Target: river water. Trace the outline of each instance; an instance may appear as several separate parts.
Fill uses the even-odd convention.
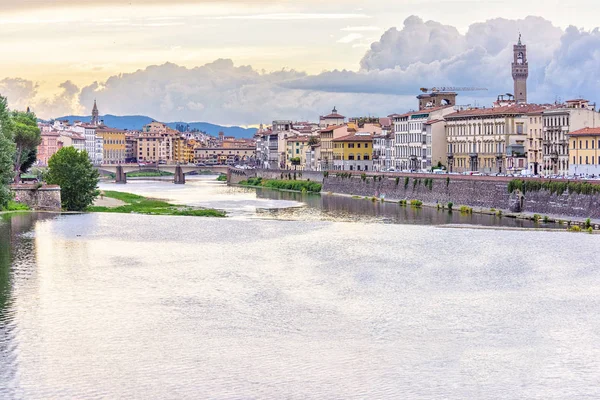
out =
[[[598,236],[543,230],[507,229],[474,229],[476,225],[518,224],[514,221],[497,222],[493,217],[448,216],[435,210],[412,211],[364,200],[276,193],[233,188],[202,179],[180,186],[158,182],[136,182],[117,189],[164,198],[174,202],[226,209],[232,217],[223,219],[107,214],[66,215],[26,214],[0,217],[0,399],[91,399],[110,398],[161,399],[199,398],[222,399],[550,399],[600,398],[600,282]]]

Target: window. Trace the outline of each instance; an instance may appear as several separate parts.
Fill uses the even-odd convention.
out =
[[[582,164],[582,156],[580,156],[579,159],[579,164]]]
[[[370,157],[368,154],[366,154],[363,156],[363,160],[368,161]]]
[[[586,149],[588,149],[588,140],[586,140]]]
[[[586,166],[589,162],[588,161],[588,156],[586,156]]]
[[[579,149],[580,149],[584,148],[582,146],[582,142],[580,139],[579,144]]]
[[[367,143],[365,143],[365,148],[369,148],[369,144]]]

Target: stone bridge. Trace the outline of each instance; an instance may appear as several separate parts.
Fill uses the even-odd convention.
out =
[[[113,165],[103,165],[95,167],[101,172],[110,173],[115,174],[115,182],[124,184],[127,183],[127,174],[133,172],[155,172],[164,171],[172,173],[174,176],[174,184],[185,184],[185,175],[190,173],[208,171],[217,174],[225,174],[229,175],[230,171],[230,167],[221,165],[213,166],[178,165],[160,165],[118,164]]]

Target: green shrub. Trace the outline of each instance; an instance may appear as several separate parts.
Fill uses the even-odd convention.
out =
[[[422,207],[423,204],[422,201],[414,199],[416,200],[410,200],[410,205],[413,207],[418,208]]]
[[[25,211],[30,210],[29,206],[23,203],[17,202],[13,200],[9,200],[6,207],[2,208],[0,208],[1,211]]]
[[[544,216],[543,218],[543,222],[546,223],[550,222],[549,221],[549,217],[548,216]]]
[[[569,231],[574,232],[581,232],[581,227],[577,225],[574,225],[569,228]]]
[[[395,180],[395,184],[398,185],[399,183],[400,178],[398,177],[396,177]]]
[[[404,199],[399,201],[399,205],[404,207],[407,206],[407,200]]]
[[[502,210],[498,210],[496,214],[498,217],[502,217],[503,213],[502,214]]]
[[[591,219],[589,218],[587,219],[586,219],[585,223],[585,227],[586,229],[591,228],[592,224],[591,223]]]
[[[592,184],[588,182],[554,181],[548,181],[544,182],[538,181],[525,181],[517,179],[509,181],[508,188],[509,193],[513,193],[517,189],[523,193],[530,192],[536,192],[542,190],[548,191],[552,194],[561,195],[567,192],[571,194],[575,193],[580,194],[591,195],[600,193],[600,184]]]
[[[588,227],[587,230],[588,233],[593,234],[593,229],[592,227]]]
[[[465,205],[461,206],[460,207],[460,212],[464,214],[471,214],[473,213],[473,209],[467,206],[463,206]]]
[[[323,175],[326,179],[329,175],[329,171],[324,171],[323,174]]]
[[[537,223],[538,222],[540,221],[541,217],[539,214],[534,214],[533,217],[533,221]]]
[[[405,177],[404,182],[404,188],[407,189],[409,182],[409,177]]]
[[[450,212],[452,212],[453,208],[453,204],[454,203],[451,202],[447,203],[447,206]]]

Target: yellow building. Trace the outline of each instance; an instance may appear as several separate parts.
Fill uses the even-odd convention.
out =
[[[588,176],[600,176],[600,128],[584,128],[579,130],[568,133],[569,143],[569,175]]]
[[[364,171],[373,171],[373,165],[372,157],[373,151],[373,134],[368,132],[360,132],[355,134],[351,134],[337,139],[333,139],[333,164],[335,170]]]
[[[333,125],[325,128],[321,129],[320,133],[321,155],[320,163],[321,165],[321,170],[333,169],[333,140],[347,135],[350,133],[349,129],[347,125]]]
[[[298,136],[294,137],[290,137],[286,139],[286,168],[292,169],[296,166],[304,166],[306,162],[306,152],[308,147],[309,137],[307,136]],[[299,161],[295,166],[292,162],[292,159],[299,159]]]
[[[126,131],[105,127],[103,127],[96,130],[97,135],[103,138],[103,162],[107,164],[118,164],[125,163],[126,155]]]
[[[225,148],[220,147],[218,148],[195,148],[195,156],[196,162],[211,164],[223,164],[250,163],[254,162],[256,155],[256,147]]]
[[[543,110],[536,110],[525,115],[527,138],[525,142],[525,149],[527,154],[528,164],[528,169],[531,174],[541,174],[543,163],[543,121],[542,116]]]

